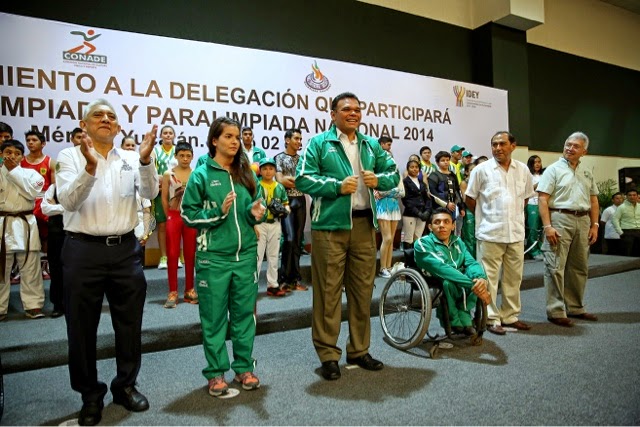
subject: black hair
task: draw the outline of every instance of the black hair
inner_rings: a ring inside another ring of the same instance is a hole
[[[230,173],[234,182],[245,186],[251,195],[255,196],[257,188],[256,189],[255,175],[251,169],[249,161],[241,146],[236,153],[232,162]],[[209,149],[210,157],[214,158],[216,154],[216,148],[213,144],[213,140],[219,138],[223,132],[225,127],[229,126],[233,126],[240,129],[240,125],[236,120],[223,116],[215,119],[210,128],[207,139],[207,144]]]
[[[435,157],[436,161],[436,163],[439,163],[440,159],[444,157],[451,159],[451,154],[447,151],[441,151],[437,153]]]
[[[25,141],[28,136],[35,136],[38,138],[41,143],[46,143],[46,140],[44,136],[41,132],[34,130],[30,130],[26,132],[25,133]]]
[[[464,169],[465,173],[470,173],[470,169],[473,167],[478,166],[474,163],[472,162],[465,165],[464,164]]]
[[[394,141],[388,136],[381,136],[378,140],[379,145],[380,144],[387,143],[391,143]]]
[[[628,188],[625,193],[627,195],[629,195],[629,193],[634,192],[635,192],[637,195],[638,191],[635,187],[630,187],[632,188]]]
[[[616,196],[624,196],[622,192],[618,192],[614,193],[611,197],[612,202],[613,200]]]
[[[534,170],[534,164],[536,159],[540,159],[541,160],[539,156],[535,155],[531,155],[533,156],[530,156],[527,162],[527,165],[529,170],[532,175],[536,174],[536,172]],[[544,168],[541,168],[540,172],[539,170],[539,174],[541,174],[544,172]]]
[[[187,142],[179,142],[176,146],[174,152],[177,157],[178,152],[181,151],[190,151],[193,155],[193,148],[191,144]]]
[[[174,128],[170,125],[164,125],[160,130],[160,135],[164,129],[169,128],[174,132],[174,136],[175,134],[176,133]]]
[[[71,132],[72,139],[76,134],[80,133],[84,132],[83,131],[80,127],[75,127]]]
[[[13,138],[13,130],[11,126],[6,123],[2,122],[0,122],[0,132],[4,132],[9,133]]]
[[[426,150],[432,151],[430,147],[426,146],[422,146],[424,147],[421,147],[419,152],[421,156],[422,152]]]
[[[433,220],[436,214],[446,214],[450,216],[453,222],[453,219],[452,212],[447,209],[443,207],[438,207],[438,208],[431,212],[430,223],[433,224]]]
[[[420,170],[420,162],[412,159],[407,161],[406,168],[408,171],[410,164],[415,163],[418,167]]]
[[[507,131],[506,131],[502,130],[504,131],[499,131],[497,132],[492,136],[490,141],[492,142],[495,137],[501,134],[506,134],[509,142],[512,144],[516,143],[516,139],[514,135]]]
[[[284,140],[292,138],[294,133],[298,133],[302,135],[302,133],[300,129],[297,128],[287,129],[284,135]]]
[[[240,134],[244,133],[246,131],[251,131],[253,135],[253,132],[251,127],[249,127],[245,126],[240,129]]]
[[[123,136],[121,143],[121,148],[122,146],[127,139],[131,139],[134,140],[134,144],[135,142],[135,138],[132,136],[125,136],[124,138]]]
[[[484,156],[480,156],[473,161],[473,165],[474,163],[476,166],[481,163],[488,160],[488,157],[483,155]]]
[[[3,152],[6,148],[11,147],[17,148],[17,149],[21,151],[22,155],[24,155],[25,147],[23,143],[19,141],[14,139],[12,139],[4,141],[0,147],[0,152]]]
[[[343,92],[335,97],[332,101],[331,106],[331,110],[336,112],[338,103],[343,99],[345,99],[349,98],[354,99],[359,102],[360,102],[357,96],[354,94],[350,92]]]

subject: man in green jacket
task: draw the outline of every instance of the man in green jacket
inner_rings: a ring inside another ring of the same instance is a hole
[[[394,159],[381,148],[376,139],[358,133],[362,115],[359,99],[352,93],[343,93],[333,98],[330,115],[333,123],[329,130],[312,138],[298,163],[296,173],[296,188],[313,197],[313,209],[311,214],[312,244],[312,273],[313,295],[312,334],[314,346],[322,364],[322,376],[328,380],[336,380],[341,376],[338,364],[342,350],[336,345],[340,330],[342,292],[343,284],[346,291],[349,326],[349,339],[347,345],[347,362],[369,370],[381,370],[384,364],[369,355],[370,333],[370,307],[376,268],[376,252],[375,233],[377,226],[375,203],[373,189],[388,190],[396,187],[400,179]]]
[[[476,332],[472,325],[471,309],[475,307],[478,296],[486,304],[490,303],[490,295],[487,290],[487,277],[482,267],[471,255],[465,245],[459,237],[451,234],[455,226],[450,211],[444,208],[438,208],[431,216],[429,227],[431,233],[414,242],[414,257],[418,267],[441,279],[443,283],[443,288],[449,311],[449,320],[453,333],[463,333],[468,336],[474,335]],[[439,306],[436,312],[442,326],[444,323],[442,306]]]

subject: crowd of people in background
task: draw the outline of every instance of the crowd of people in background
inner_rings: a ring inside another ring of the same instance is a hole
[[[370,307],[375,275],[386,279],[392,276],[394,240],[400,232],[400,243],[421,267],[444,280],[451,324],[457,334],[475,334],[468,310],[479,297],[488,307],[488,331],[498,335],[532,329],[521,318],[520,288],[525,257],[544,262],[548,321],[569,328],[575,318],[596,322],[597,316],[586,311],[584,302],[589,248],[596,240],[602,222],[609,254],[640,256],[640,208],[636,188],[612,195],[612,205],[600,215],[594,174],[579,160],[588,152],[589,138],[580,131],[565,140],[562,158],[545,169],[539,156],[530,156],[526,165],[511,157],[517,146],[515,135],[499,130],[486,145],[492,157],[475,156],[458,143],[435,154],[425,145],[406,159],[394,159],[391,137],[372,138],[358,132],[362,113],[357,95],[346,92],[332,99],[330,128],[304,144],[301,129],[289,129],[284,135],[284,151],[271,158],[255,144],[253,130],[223,116],[215,120],[208,131],[206,152],[192,169],[193,146],[177,140],[172,126],[153,127],[140,144],[128,136],[115,148],[114,139],[121,131],[116,112],[105,99],[88,104],[79,127],[70,132],[72,146],[61,151],[56,160],[45,154],[47,141],[41,132],[26,131],[24,144],[14,138],[12,127],[0,122],[1,153],[0,182],[0,322],[7,317],[10,283],[18,283],[26,317],[44,318],[45,293],[43,280],[50,280],[51,317],[66,316],[69,345],[69,367],[72,388],[82,394],[81,426],[99,423],[107,386],[98,380],[95,368],[95,337],[104,294],[108,296],[116,338],[117,375],[111,384],[115,402],[134,412],[148,409],[149,403],[134,387],[141,360],[140,336],[146,284],[142,268],[145,262],[144,248],[152,233],[157,234],[160,258],[157,268],[167,270],[168,293],[164,308],[175,309],[179,301],[178,268],[185,268],[184,302],[199,306],[209,394],[220,397],[230,390],[224,373],[234,370],[234,379],[245,391],[261,387],[252,358],[259,276],[266,257],[266,297],[282,298],[294,291],[307,291],[299,266],[305,243],[305,225],[309,211],[311,228],[312,341],[322,366],[321,373],[326,380],[338,380],[341,351],[337,344],[341,320],[342,293],[346,293],[349,328],[347,362],[375,372],[385,365],[370,355]],[[379,266],[376,261],[376,229],[381,232]],[[228,333],[233,347],[233,362],[228,356],[225,341]]]

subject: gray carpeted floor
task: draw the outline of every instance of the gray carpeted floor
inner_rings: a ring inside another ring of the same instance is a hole
[[[67,364],[67,348],[66,325],[64,318],[27,319],[24,315],[19,294],[19,286],[12,286],[8,319],[0,324],[0,352],[4,369],[10,373]],[[148,285],[147,296],[144,309],[142,343],[144,352],[165,350],[196,345],[201,342],[201,333],[198,306],[180,303],[176,309],[169,310],[162,308],[167,294],[167,270],[145,269]],[[257,307],[258,315],[258,335],[311,327],[312,292],[294,292],[283,298],[265,297],[266,284],[264,280],[265,272],[263,267]],[[593,278],[640,268],[640,258],[592,255],[589,260],[589,276]],[[108,306],[105,301],[103,307],[103,313],[98,332],[98,359],[114,358],[114,337]],[[542,286],[543,262],[525,261],[522,290]],[[377,314],[379,297],[387,279],[376,278],[372,306],[372,316]],[[303,256],[301,261],[303,277],[310,274],[310,256]],[[181,290],[183,288],[184,268],[179,273]],[[395,252],[396,259],[400,259],[400,252]]]
[[[483,347],[470,347],[466,341],[456,341],[452,349],[440,351],[440,359],[429,360],[426,344],[405,354],[383,343],[378,317],[373,319],[371,354],[387,363],[382,372],[368,372],[358,368],[346,369],[342,359],[343,378],[335,382],[324,381],[317,373],[319,363],[311,345],[309,328],[257,336],[254,353],[259,362],[255,373],[262,379],[263,388],[252,392],[241,391],[237,398],[222,400],[208,396],[201,370],[205,364],[201,346],[144,354],[138,388],[150,398],[151,410],[134,415],[111,403],[111,395],[105,398],[103,425],[508,425],[636,425],[640,423],[640,327],[640,269],[620,274],[589,280],[587,295],[588,310],[599,315],[600,322],[580,322],[572,329],[561,328],[546,322],[544,289],[533,289],[522,292],[523,312],[521,319],[534,325],[532,331],[509,333],[503,337],[486,334]],[[79,396],[69,388],[66,366],[5,375],[6,403],[3,425],[57,424],[76,416],[81,404]],[[115,373],[114,360],[99,361],[99,377],[107,383]],[[345,346],[347,329],[344,323],[339,345]]]

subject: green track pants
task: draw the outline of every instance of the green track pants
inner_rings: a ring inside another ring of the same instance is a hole
[[[459,327],[472,326],[472,319],[471,310],[475,308],[477,300],[477,296],[468,288],[464,288],[464,294],[463,293],[463,288],[447,280],[443,280],[443,288],[449,311],[450,323],[452,327]],[[442,306],[438,306],[436,313],[441,325],[444,327]],[[464,295],[466,293],[466,307],[465,309]]]
[[[258,290],[255,252],[250,256],[244,256],[239,262],[212,258],[208,253],[196,252],[196,284],[199,297],[199,308],[203,338],[203,345],[207,365],[202,374],[208,379],[222,375],[231,368],[238,374],[254,370],[255,362],[252,355],[256,329],[255,308]],[[233,351],[233,363],[230,365],[225,341],[229,328]]]

